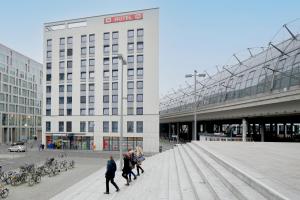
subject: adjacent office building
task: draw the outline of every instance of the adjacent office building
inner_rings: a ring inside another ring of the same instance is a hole
[[[124,141],[122,145],[124,149],[134,148],[138,145],[142,146],[146,152],[157,152],[159,148],[159,34],[159,9],[150,9],[75,19],[48,23],[44,24],[44,81],[43,128],[43,141],[48,147],[80,149],[91,149],[113,151],[119,151],[119,139],[121,128],[121,103],[123,99],[123,131]],[[123,87],[123,98],[121,96],[121,88]],[[121,54],[123,59],[127,63],[122,63]]]
[[[35,137],[41,139],[42,134],[41,121],[42,90],[42,80],[43,74],[42,69],[42,64],[35,61],[1,44],[0,45],[0,115],[1,119],[0,136],[0,143],[7,143],[7,144],[18,141],[25,141],[34,139]]]

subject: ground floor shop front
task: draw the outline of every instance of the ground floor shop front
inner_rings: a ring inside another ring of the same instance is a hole
[[[93,136],[89,136],[70,134],[55,134],[51,135],[46,135],[46,147],[49,149],[62,149],[85,150],[92,150],[115,151],[119,151],[120,149],[120,144],[119,137],[112,137],[104,136],[101,138],[102,142],[98,143],[102,146],[96,146],[97,141],[96,140],[94,144],[94,138]],[[137,145],[143,148],[143,137],[125,137],[123,138],[122,147],[123,151],[126,151],[130,149],[135,149]]]

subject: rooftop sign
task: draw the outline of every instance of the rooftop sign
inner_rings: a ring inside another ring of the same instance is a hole
[[[143,13],[137,13],[133,14],[119,16],[116,16],[104,18],[104,24],[116,23],[129,21],[138,20],[144,19],[143,18]]]

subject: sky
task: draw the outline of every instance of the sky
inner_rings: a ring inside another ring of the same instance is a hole
[[[195,69],[200,72],[206,71],[210,74],[216,73],[216,65],[222,66],[232,58],[233,53],[241,52],[249,47],[257,47],[266,46],[283,24],[300,17],[299,9],[300,1],[294,0],[246,0],[242,1],[234,0],[210,0],[204,1],[198,0],[79,0],[9,0],[1,1],[0,14],[1,21],[0,30],[0,43],[13,49],[42,63],[42,56],[43,52],[42,45],[42,31],[43,23],[47,22],[126,11],[156,7],[160,7],[160,73],[160,96],[173,89],[184,86],[186,81],[193,81],[185,79],[185,74],[192,73]]]

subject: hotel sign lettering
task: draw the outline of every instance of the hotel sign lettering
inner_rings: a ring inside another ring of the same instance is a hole
[[[135,13],[137,14],[124,15],[120,16],[116,16],[104,18],[104,24],[116,23],[130,21],[136,20],[140,20],[143,19],[143,13]]]

